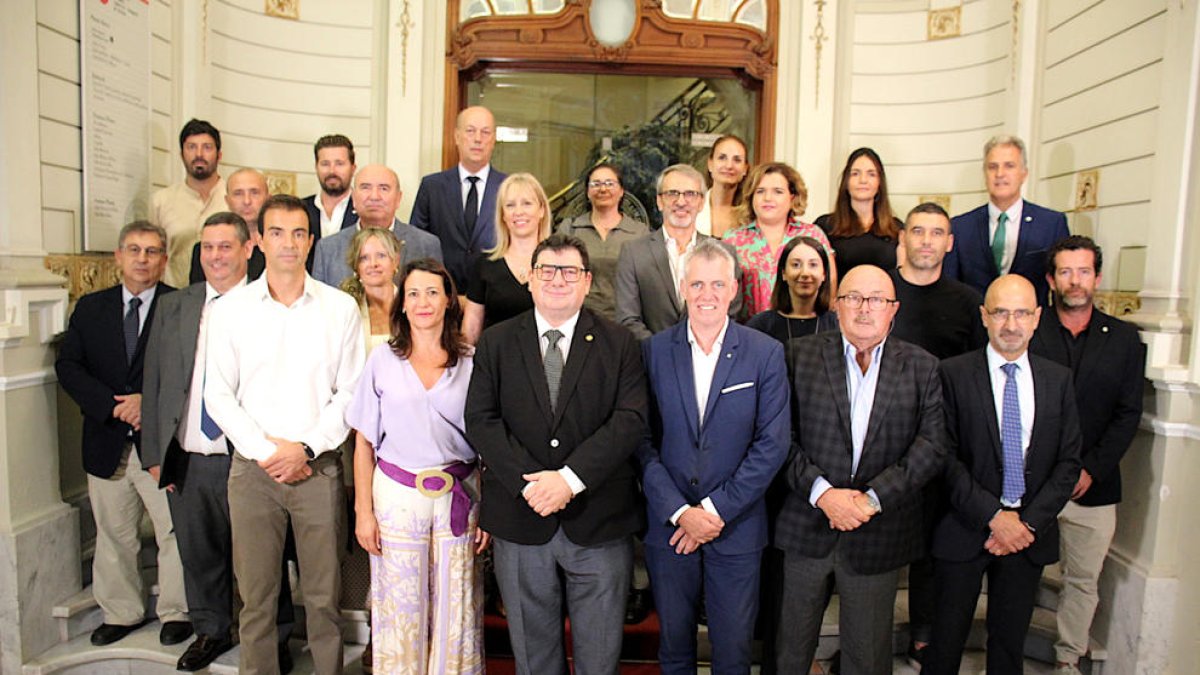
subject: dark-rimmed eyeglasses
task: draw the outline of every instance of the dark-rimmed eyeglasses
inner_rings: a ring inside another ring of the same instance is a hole
[[[620,185],[617,181],[610,179],[603,180],[592,180],[588,181],[587,186],[591,189],[598,189],[602,188],[611,189],[618,187]]]
[[[898,300],[885,298],[877,296],[865,297],[856,293],[837,296],[837,300],[841,302],[851,309],[858,309],[862,307],[865,301],[867,306],[870,310],[875,311],[882,309],[888,305],[899,302]]]
[[[1019,321],[1023,321],[1031,319],[1035,314],[1037,310],[1029,309],[1017,309],[1013,310],[1005,309],[993,309],[986,310],[989,316],[998,321],[1004,322],[1013,317]]]
[[[153,258],[159,257],[165,254],[165,248],[152,246],[144,248],[134,244],[127,244],[122,247],[123,252],[128,255],[135,258],[139,256],[144,252],[148,257]]]
[[[579,281],[585,272],[588,272],[587,268],[577,266],[542,264],[533,265],[533,271],[541,281],[548,282],[552,281],[557,272],[561,272],[563,280],[568,283],[574,283]]]
[[[657,193],[670,202],[678,201],[681,197],[689,202],[694,202],[700,200],[703,196],[703,192],[692,190],[668,190]]]

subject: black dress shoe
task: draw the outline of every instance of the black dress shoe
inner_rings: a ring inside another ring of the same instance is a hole
[[[289,649],[287,643],[280,643],[278,646],[278,656],[279,670],[282,675],[287,675],[293,670],[294,666],[293,660]]]
[[[187,649],[177,662],[177,670],[188,672],[198,671],[210,665],[218,656],[232,648],[233,644],[232,639],[206,635],[200,635]]]
[[[160,632],[160,643],[165,646],[168,646],[182,643],[193,635],[193,627],[190,621],[169,621],[163,623]]]
[[[627,597],[627,602],[624,623],[627,625],[634,625],[639,624],[646,619],[650,611],[649,589],[631,589]]]
[[[130,625],[122,625],[102,623],[91,635],[91,643],[96,646],[102,646],[111,644],[122,639],[147,623],[144,619],[143,621]]]

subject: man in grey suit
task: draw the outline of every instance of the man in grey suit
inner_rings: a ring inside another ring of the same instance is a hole
[[[205,318],[211,305],[224,294],[246,284],[248,264],[253,248],[245,220],[233,212],[220,212],[209,217],[203,225],[198,246],[204,280],[163,298],[153,319],[153,328],[146,352],[142,413],[142,465],[166,491],[182,563],[184,586],[197,638],[178,660],[177,669],[190,672],[204,668],[231,646],[233,579],[227,485],[230,462],[229,447],[219,428],[212,424],[202,403],[206,348]],[[286,587],[281,591],[279,612],[281,672],[290,670],[290,658],[286,655],[286,641],[294,619],[290,593]]]
[[[363,227],[389,228],[403,245],[401,268],[409,261],[429,257],[442,261],[442,247],[437,237],[396,219],[395,214],[402,197],[397,175],[388,167],[381,165],[370,165],[360,168],[355,176],[352,197],[353,205],[359,216],[358,226],[343,229],[332,235],[321,239],[316,243],[312,277],[331,286],[337,287],[354,272],[346,257],[355,234]]]
[[[921,489],[942,467],[946,442],[937,359],[916,346],[887,335],[898,307],[891,278],[877,266],[859,265],[840,282],[837,313],[841,330],[796,339],[791,355],[794,378],[792,459],[783,471],[790,490],[776,522],[775,546],[784,551],[784,589],[777,641],[778,673],[808,672],[817,644],[823,617],[833,587],[839,592],[842,666],[845,672],[882,675],[892,673],[893,610],[899,569],[922,553]]]
[[[695,226],[696,218],[702,207],[706,188],[705,178],[689,164],[676,164],[663,169],[656,181],[657,205],[663,215],[663,227],[624,245],[619,253],[615,284],[617,320],[642,340],[678,323],[685,314],[684,303],[679,291],[684,272],[682,262],[683,256],[692,249],[697,241],[709,237],[697,232]],[[741,299],[739,295],[730,306],[730,315],[736,317],[741,311]],[[740,271],[735,268],[735,278],[740,278]]]

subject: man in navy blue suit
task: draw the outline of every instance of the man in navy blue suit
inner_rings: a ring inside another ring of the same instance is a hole
[[[1045,277],[1045,258],[1047,250],[1056,242],[1070,234],[1064,214],[1043,207],[1021,198],[1021,188],[1028,174],[1028,165],[1024,142],[1014,136],[1002,135],[991,138],[985,145],[984,173],[989,195],[989,203],[952,219],[954,246],[945,259],[945,273],[947,277],[964,282],[984,294],[992,281],[1004,274],[1018,274],[1033,283],[1039,306],[1046,306],[1048,298],[1048,286]]]
[[[789,393],[782,345],[768,336],[729,320],[729,306],[737,294],[734,258],[719,242],[704,238],[684,258],[685,276],[680,285],[688,317],[643,343],[643,353],[655,403],[650,435],[639,448],[649,523],[645,538],[646,558],[661,624],[659,657],[662,673],[695,673],[697,616],[702,595],[706,604],[714,673],[749,673],[754,624],[757,613],[760,559],[767,542],[766,489],[786,458],[790,442]]]
[[[486,107],[474,106],[459,112],[454,137],[460,162],[451,169],[425,176],[420,184],[410,219],[411,225],[436,235],[441,242],[444,263],[451,274],[460,293],[465,293],[482,252],[495,246],[496,194],[506,175],[494,169],[490,164],[495,142],[495,123],[493,115]]]

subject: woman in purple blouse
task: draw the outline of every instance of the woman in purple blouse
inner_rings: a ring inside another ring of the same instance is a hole
[[[407,264],[400,282],[402,302],[393,303],[390,342],[372,350],[345,417],[357,435],[354,455],[356,538],[371,555],[371,588],[373,667],[379,673],[403,672],[472,674],[483,672],[482,590],[476,555],[487,547],[490,537],[477,528],[478,469],[476,455],[463,434],[463,411],[472,368],[471,349],[460,332],[462,312],[451,277],[441,263],[426,258]]]

